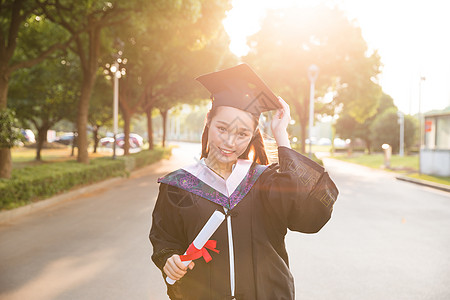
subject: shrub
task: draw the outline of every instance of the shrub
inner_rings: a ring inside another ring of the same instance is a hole
[[[88,165],[82,164],[72,161],[49,163],[13,170],[11,179],[0,179],[0,209],[9,209],[24,205],[40,199],[46,198],[65,191],[77,186],[94,183],[108,178],[127,175],[132,170],[152,163],[160,159],[170,151],[160,148],[154,150],[144,151],[114,160],[105,157],[101,158],[92,159]]]
[[[15,111],[8,109],[0,109],[0,148],[9,148],[13,147],[16,143],[22,139],[22,136],[17,128],[13,127],[17,121],[15,118]]]

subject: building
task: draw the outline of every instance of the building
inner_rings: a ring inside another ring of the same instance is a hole
[[[420,151],[420,165],[421,173],[425,174],[441,176],[450,176],[450,111],[446,111],[442,112],[425,114],[424,135],[424,140],[423,145]]]

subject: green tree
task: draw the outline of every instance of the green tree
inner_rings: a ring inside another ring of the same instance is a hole
[[[12,78],[10,86],[10,93],[8,106],[15,110],[18,118],[25,124],[32,123],[38,132],[36,156],[36,160],[41,160],[41,151],[44,144],[47,140],[47,131],[53,127],[56,123],[65,118],[76,108],[76,103],[78,95],[78,72],[76,64],[71,64],[65,59],[49,59],[29,69],[23,69],[16,72]]]
[[[338,108],[346,110],[348,114],[358,118],[361,123],[375,113],[380,90],[375,82],[379,69],[380,62],[377,53],[368,54],[366,43],[362,37],[360,28],[348,20],[345,13],[336,8],[330,8],[323,4],[309,7],[291,7],[284,9],[269,11],[262,24],[261,30],[250,39],[251,52],[244,59],[253,65],[256,69],[275,91],[294,107],[298,115],[301,128],[301,135],[302,151],[305,152],[305,142],[309,113],[310,83],[308,77],[308,69],[313,63],[319,67],[319,75],[315,84],[316,97],[320,98],[327,93],[334,93],[331,114]]]
[[[56,51],[62,49],[66,48],[71,41],[71,37],[61,28],[52,24],[42,15],[42,11],[34,0],[8,0],[6,1],[0,1],[0,103],[0,111],[5,109],[7,105],[9,82],[10,78],[15,71],[33,66],[42,61]],[[11,174],[12,165],[10,148],[0,147],[0,178],[9,178]]]
[[[383,92],[378,102],[377,100],[378,105],[377,110],[375,115],[367,119],[362,123],[359,122],[345,110],[340,114],[335,126],[336,132],[341,138],[353,140],[349,147],[352,147],[354,140],[358,138],[364,140],[368,153],[370,154],[372,150],[372,143],[371,126],[377,116],[378,116],[388,109],[393,108],[398,109],[394,104],[392,97],[384,93]]]
[[[97,1],[87,0],[73,1],[39,0],[40,7],[48,18],[55,23],[60,25],[68,31],[73,38],[74,44],[69,48],[79,57],[82,73],[80,96],[78,104],[77,125],[78,139],[77,137],[78,153],[77,161],[84,163],[89,163],[87,147],[88,147],[87,131],[89,104],[95,82],[100,69],[99,60],[101,56],[102,44],[102,38],[104,35],[104,29],[126,23],[129,19],[134,9],[140,8],[145,2],[139,0],[131,1]]]
[[[201,133],[204,128],[205,118],[207,111],[207,106],[203,104],[204,105],[200,105],[190,106],[194,109],[190,113],[185,115],[181,122],[181,126],[188,134],[188,139],[196,142],[200,141]]]
[[[393,153],[399,153],[399,139],[400,127],[398,123],[398,110],[395,108],[389,108],[377,117],[373,122],[370,127],[373,143],[374,149],[381,149],[381,144],[389,144],[392,148]],[[417,124],[414,118],[410,116],[405,116],[405,149],[406,151],[414,145],[415,140]]]
[[[120,81],[120,105],[124,121],[125,147],[126,154],[130,120],[135,113],[142,111],[146,113],[148,122],[148,133],[150,149],[153,145],[151,115],[155,107],[160,108],[164,119],[170,108],[181,102],[188,103],[199,97],[200,86],[196,84],[193,78],[197,75],[216,69],[220,61],[225,60],[228,53],[228,40],[224,39],[222,21],[225,15],[225,11],[229,8],[229,1],[176,1],[163,3],[156,2],[149,6],[144,14],[137,15],[131,27],[117,31],[121,40],[125,41],[123,55],[127,58],[126,75]],[[153,11],[159,11],[157,17],[150,19],[147,15],[154,15]]]

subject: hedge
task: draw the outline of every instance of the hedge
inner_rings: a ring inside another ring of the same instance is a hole
[[[72,161],[49,163],[17,169],[13,170],[11,179],[0,179],[0,209],[10,209],[28,204],[34,201],[52,196],[70,189],[77,186],[94,183],[109,178],[119,176],[127,176],[129,172],[135,169],[152,163],[170,154],[170,150],[159,148],[152,150],[147,150],[124,157],[119,157],[115,160],[106,157],[91,159],[89,164],[82,164]]]

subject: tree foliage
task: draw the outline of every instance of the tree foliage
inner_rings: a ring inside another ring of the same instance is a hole
[[[10,148],[14,146],[16,142],[21,140],[21,135],[16,127],[17,123],[17,119],[15,118],[15,114],[14,110],[8,109],[0,109],[0,148]]]
[[[129,20],[132,12],[145,2],[140,0],[118,1],[110,1],[106,2],[102,1],[82,0],[78,1],[62,0],[37,0],[45,14],[52,22],[59,25],[69,32],[74,42],[69,49],[79,57],[82,77],[81,78],[80,97],[78,102],[77,123],[77,127],[78,137],[77,141],[78,149],[78,154],[77,161],[88,164],[89,160],[87,149],[88,145],[87,139],[89,103],[100,66],[99,61],[102,51],[106,47],[103,43],[104,29],[122,24]]]
[[[375,80],[378,73],[380,63],[377,53],[368,54],[366,43],[362,37],[360,28],[348,20],[345,14],[337,8],[331,8],[325,5],[318,5],[305,7],[291,7],[284,9],[270,11],[262,23],[261,31],[253,36],[250,40],[251,53],[244,59],[251,63],[275,91],[294,107],[298,115],[301,128],[302,150],[304,150],[309,111],[310,82],[308,76],[308,69],[313,63],[321,69],[315,85],[316,97],[321,97],[330,92],[334,93],[334,98],[332,104],[333,110],[341,106],[349,115],[356,116],[360,122],[374,115],[380,90]]]
[[[179,103],[191,103],[200,96],[199,87],[194,80],[195,76],[216,69],[219,63],[228,58],[228,40],[224,38],[224,32],[221,21],[225,16],[225,10],[230,8],[229,1],[169,1],[159,2],[152,2],[140,13],[136,15],[129,27],[123,27],[112,30],[111,35],[119,38],[123,43],[123,58],[127,58],[126,75],[120,81],[120,105],[125,124],[125,142],[129,129],[129,120],[136,112],[143,111],[148,115],[148,133],[150,146],[152,146],[151,111],[155,108],[166,111]]]
[[[15,110],[18,118],[27,128],[31,122],[38,131],[38,138],[36,159],[40,161],[40,153],[43,143],[47,141],[47,131],[53,127],[56,123],[72,114],[76,110],[79,93],[79,67],[74,63],[71,64],[64,59],[57,58],[45,61],[28,69],[23,69],[16,72],[11,80],[9,102],[8,106]]]
[[[371,153],[372,149],[372,141],[371,126],[375,119],[385,111],[388,109],[394,108],[397,111],[397,107],[394,105],[393,98],[383,92],[381,96],[377,102],[378,104],[375,115],[368,118],[362,123],[359,122],[351,115],[345,110],[341,112],[335,126],[337,135],[342,138],[354,140],[358,138],[363,140],[365,142],[368,153]]]
[[[62,28],[51,26],[42,16],[42,8],[33,0],[10,0],[6,1],[0,1],[0,104],[0,110],[7,108],[7,100],[10,76],[16,71],[21,69],[30,67],[44,60],[53,53],[58,50],[65,49],[71,41],[71,37],[66,38],[67,36]],[[9,148],[0,147],[0,178],[10,178],[12,167],[11,153]]]
[[[373,122],[370,127],[373,144],[374,149],[381,149],[382,144],[389,144],[392,148],[393,153],[399,153],[400,133],[400,127],[398,121],[397,108],[389,108],[377,117]],[[404,122],[405,122],[404,144],[406,151],[415,143],[417,123],[416,119],[410,116],[405,116]]]

